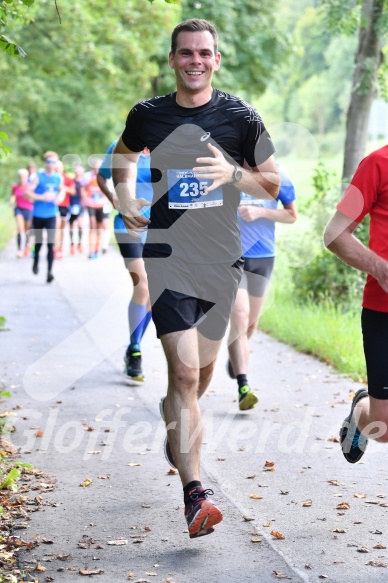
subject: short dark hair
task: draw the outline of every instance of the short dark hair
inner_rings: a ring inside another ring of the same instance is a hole
[[[171,36],[171,52],[174,56],[176,51],[177,45],[177,38],[180,32],[191,32],[206,31],[210,32],[213,38],[214,42],[214,50],[216,54],[218,50],[218,34],[216,29],[214,25],[208,21],[203,19],[189,19],[178,24],[174,29]]]

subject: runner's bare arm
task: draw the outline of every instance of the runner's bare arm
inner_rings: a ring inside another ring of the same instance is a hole
[[[143,229],[151,222],[142,215],[140,211],[143,206],[150,206],[149,202],[142,198],[136,200],[137,161],[141,152],[134,152],[128,149],[120,138],[114,149],[112,157],[112,177],[116,193],[118,197],[124,220],[127,229]]]
[[[107,180],[102,174],[98,173],[97,176],[97,182],[99,186],[99,187],[103,193],[108,199],[111,202],[115,209],[119,209],[120,207],[119,201],[115,192],[110,190],[107,183],[108,182]]]
[[[266,161],[255,167],[250,167],[246,165],[242,169],[242,179],[234,186],[239,190],[258,198],[269,199],[275,198],[278,194],[280,182],[280,175],[276,166],[274,157],[270,156]],[[205,164],[205,166],[192,168],[194,172],[199,174],[204,178],[208,178],[213,180],[213,184],[207,188],[206,192],[210,192],[223,184],[231,183],[233,179],[233,173],[236,166],[227,161],[221,151],[210,143],[208,147],[214,157],[197,158],[197,164]]]
[[[388,293],[388,262],[384,259],[363,245],[359,239],[353,235],[353,232],[359,224],[339,211],[336,211],[326,227],[324,234],[324,245],[345,263],[355,268],[372,276],[377,280],[384,291]]]

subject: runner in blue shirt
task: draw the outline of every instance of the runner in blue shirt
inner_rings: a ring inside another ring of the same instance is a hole
[[[56,225],[56,219],[58,212],[58,207],[57,202],[62,196],[63,181],[61,176],[56,170],[57,163],[59,158],[56,152],[49,151],[44,154],[45,167],[43,171],[39,171],[33,179],[29,188],[28,193],[29,198],[34,201],[33,216],[33,227],[35,238],[35,249],[33,265],[33,273],[38,275],[39,265],[39,254],[42,246],[43,238],[43,230],[46,229],[47,233],[47,243],[48,249],[47,260],[48,264],[47,281],[50,284],[54,278],[52,271],[54,256],[54,248]]]
[[[111,177],[111,156],[117,140],[109,146],[97,176],[97,180],[99,187],[118,211],[114,221],[114,233],[122,256],[133,282],[133,294],[128,307],[128,315],[130,335],[130,342],[127,348],[124,359],[125,363],[125,373],[130,380],[143,381],[142,360],[140,343],[151,318],[150,304],[147,277],[142,256],[146,233],[145,231],[140,235],[134,232],[129,234],[124,224],[123,218],[119,208],[119,202],[115,192],[109,188],[109,181]],[[151,204],[153,192],[151,184],[150,158],[149,151],[146,147],[139,157],[137,164],[138,169],[136,190],[137,196],[145,199]],[[149,219],[150,207],[145,206],[144,215]]]
[[[228,342],[229,359],[227,364],[227,368],[230,378],[237,379],[239,406],[240,410],[252,409],[259,400],[250,388],[247,377],[249,353],[248,341],[257,327],[265,296],[269,284],[275,261],[275,222],[293,224],[297,217],[294,185],[281,167],[279,167],[281,182],[279,193],[275,199],[260,199],[252,197],[242,192],[239,207],[238,218],[241,234],[242,247],[244,260],[244,271],[230,319],[230,330]],[[279,200],[283,206],[282,210],[277,208]]]

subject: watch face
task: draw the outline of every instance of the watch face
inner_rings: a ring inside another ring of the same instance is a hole
[[[233,177],[234,182],[239,182],[242,178],[242,170],[239,168],[235,168],[234,172]]]

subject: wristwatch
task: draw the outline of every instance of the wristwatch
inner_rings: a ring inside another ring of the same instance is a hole
[[[238,166],[236,165],[234,168],[232,176],[231,184],[234,184],[240,182],[242,178],[243,174],[242,169]]]

